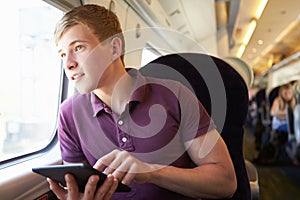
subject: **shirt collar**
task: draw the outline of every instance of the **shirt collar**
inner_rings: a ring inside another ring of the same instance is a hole
[[[130,102],[142,102],[147,98],[147,94],[149,93],[150,88],[148,84],[147,84],[148,82],[146,78],[137,70],[132,68],[128,68],[126,69],[128,73],[131,77],[135,79],[135,84],[133,92],[130,99]]]
[[[93,109],[93,116],[96,117],[98,113],[104,109],[104,107],[105,107],[103,102],[92,92],[90,92],[91,98],[90,97],[92,107]]]
[[[146,99],[150,89],[149,85],[147,83],[147,79],[136,69],[130,68],[126,68],[127,72],[135,81],[134,91],[131,96],[130,98],[130,102],[142,102]],[[105,104],[92,92],[91,91],[90,96],[91,103],[93,110],[93,116],[96,117],[99,112],[105,109]]]

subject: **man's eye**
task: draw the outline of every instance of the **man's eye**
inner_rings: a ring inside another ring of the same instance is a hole
[[[79,45],[75,47],[75,52],[79,51],[83,49],[83,46],[81,45]]]
[[[65,53],[61,53],[60,56],[62,58],[63,58],[67,55]]]

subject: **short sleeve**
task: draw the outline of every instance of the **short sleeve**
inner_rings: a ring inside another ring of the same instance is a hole
[[[206,110],[198,99],[190,90],[183,86],[182,87],[179,94],[179,101],[181,113],[181,123],[180,127],[182,136],[184,142],[191,140],[212,130],[217,128],[216,127],[213,121],[209,115]]]
[[[72,101],[68,100],[62,104],[60,110],[58,122],[58,136],[60,144],[60,148],[62,157],[63,160],[67,162],[80,162],[86,159],[83,153],[82,148],[80,144],[80,140],[77,132],[72,113]]]

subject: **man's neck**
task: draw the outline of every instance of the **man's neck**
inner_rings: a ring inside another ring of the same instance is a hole
[[[122,112],[129,101],[134,85],[134,81],[132,77],[127,73],[124,67],[121,69],[113,70],[106,72],[109,74],[108,78],[104,79],[100,87],[97,89],[93,91],[107,106],[109,106],[114,113],[119,114]]]

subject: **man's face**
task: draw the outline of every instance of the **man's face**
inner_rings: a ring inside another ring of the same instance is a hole
[[[59,55],[62,59],[65,72],[67,76],[70,80],[74,82],[76,89],[81,93],[87,93],[92,91],[95,89],[100,87],[99,82],[106,68],[111,64],[112,60],[112,50],[109,42],[104,42],[100,43],[98,39],[91,31],[88,27],[84,25],[79,24],[69,28],[62,36],[58,42],[57,46]]]

